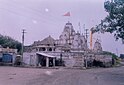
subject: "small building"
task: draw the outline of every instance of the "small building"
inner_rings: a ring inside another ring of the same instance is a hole
[[[10,65],[14,64],[17,53],[17,49],[3,48],[1,45],[0,50],[0,63],[3,64],[7,64],[5,65],[12,64]]]
[[[42,52],[37,52],[33,53],[24,53],[24,57],[25,55],[24,59],[23,59],[25,64],[32,66],[37,66],[46,67],[55,66],[55,61],[56,57]]]
[[[102,47],[100,42],[98,41],[100,40],[96,40],[95,44],[94,45],[93,51],[95,52],[99,52],[97,53],[102,52]]]

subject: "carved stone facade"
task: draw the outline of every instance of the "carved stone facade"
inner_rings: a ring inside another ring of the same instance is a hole
[[[68,24],[67,22],[62,33],[59,37],[59,38],[56,42],[56,43],[58,46],[62,46],[62,51],[68,51],[66,50],[71,51],[76,51],[83,50],[84,51],[85,50],[87,45],[86,44],[86,40],[84,36],[85,35],[82,35],[78,32],[76,33],[73,27],[72,23],[68,22]]]
[[[50,36],[49,36],[41,41],[35,41],[32,45],[32,50],[34,51],[38,51],[36,52],[41,51],[55,51],[55,45],[56,47],[55,40]]]
[[[59,37],[59,41],[58,44],[63,44],[61,45],[67,44],[71,45],[73,40],[76,33],[74,29],[73,28],[72,23],[68,22],[68,24],[67,22],[62,33]]]
[[[102,52],[102,48],[101,44],[97,39],[96,42],[95,42],[93,50],[96,52]]]
[[[82,35],[78,32],[76,33],[73,27],[72,23],[68,22],[68,24],[67,22],[62,33],[59,37],[59,39],[56,39],[56,40],[50,36],[49,36],[41,41],[35,41],[30,47],[24,48],[26,49],[25,51],[37,52],[40,51],[51,51],[54,52],[52,51],[61,52],[64,51],[62,52],[70,51],[68,52],[73,51],[84,51],[87,47],[86,43],[86,39],[85,39],[84,35]]]
[[[93,51],[89,49],[88,48],[88,47],[85,36],[84,35],[79,33],[80,32],[75,32],[74,28],[73,27],[72,23],[68,22],[67,22],[64,27],[64,29],[62,33],[60,34],[59,39],[55,39],[50,36],[49,36],[46,38],[40,41],[35,41],[32,45],[25,47],[24,60],[25,63],[28,62],[27,64],[33,65],[32,64],[37,66],[38,65],[45,60],[42,60],[45,59],[46,65],[48,67],[50,62],[52,61],[54,65],[54,62],[55,58],[58,58],[61,59],[61,57],[64,62],[65,60],[65,65],[70,66],[68,67],[72,66],[81,67],[85,65],[84,62],[85,64],[86,56],[87,56],[87,62],[89,58],[89,62],[90,61],[94,59],[94,53],[96,53],[102,51],[102,48],[100,42],[96,41],[94,45]],[[90,52],[87,54],[86,53],[86,52]],[[35,60],[35,64],[33,64],[34,62]],[[50,57],[53,56],[55,57]],[[42,57],[43,59],[41,59]],[[90,55],[91,54],[93,55]]]

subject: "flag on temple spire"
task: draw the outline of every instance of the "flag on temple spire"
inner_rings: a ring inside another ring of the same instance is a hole
[[[70,12],[68,12],[63,15],[64,16],[70,16]]]

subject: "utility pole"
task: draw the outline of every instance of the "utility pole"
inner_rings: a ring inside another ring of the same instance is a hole
[[[93,40],[92,39],[93,38],[93,33],[92,30],[90,30],[90,49],[92,50],[92,42]],[[91,28],[92,29],[92,28]]]
[[[87,42],[89,32],[88,34],[88,31],[90,29],[85,29],[85,33],[86,41]]]
[[[81,33],[85,34],[85,24],[83,24],[83,28],[84,32]]]
[[[24,46],[24,40],[25,36],[24,38],[26,32],[25,31],[27,30],[23,29],[22,30],[22,64],[23,62],[23,58]]]
[[[80,34],[81,36],[81,27],[80,22],[78,23]]]
[[[86,43],[86,47],[85,54],[86,52],[85,57],[85,67],[87,68],[88,67],[87,63],[88,51],[88,44],[87,46],[88,42],[87,44],[88,37],[88,33],[89,35],[88,30],[89,29],[85,29],[85,33]]]

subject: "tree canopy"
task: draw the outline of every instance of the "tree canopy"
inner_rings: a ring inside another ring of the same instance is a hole
[[[18,52],[22,51],[21,50],[21,43],[16,40],[12,39],[11,37],[7,36],[0,35],[0,45],[5,48],[10,47],[8,48],[18,49]]]
[[[92,29],[94,33],[95,32],[99,32],[98,31],[104,32],[108,32],[113,33],[115,38],[118,40],[119,38],[124,40],[124,0],[113,0],[109,1],[105,1],[104,3],[104,6],[105,10],[108,14],[102,21],[101,19],[101,23],[94,28],[96,29]]]
[[[103,51],[103,54],[112,55],[112,58],[117,59],[118,57],[116,54],[108,51]]]

